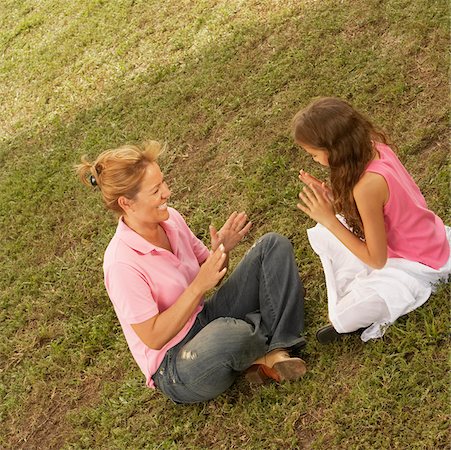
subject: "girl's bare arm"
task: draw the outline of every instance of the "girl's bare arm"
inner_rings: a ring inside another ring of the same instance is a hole
[[[387,242],[383,212],[384,205],[388,199],[388,189],[384,177],[373,173],[366,173],[355,187],[353,193],[360,214],[362,219],[365,237],[365,241],[361,240],[346,228],[335,216],[332,203],[325,193],[312,183],[309,190],[306,186],[299,196],[302,202],[297,206],[313,219],[326,227],[355,255],[366,264],[374,268],[379,269],[385,265],[387,258]]]
[[[376,269],[383,268],[387,260],[387,241],[383,211],[384,205],[388,199],[388,188],[384,178],[378,174],[372,173],[366,173],[355,187],[353,192],[355,201],[362,220],[365,241],[360,240],[340,223],[335,223],[329,228],[344,245],[360,259],[368,265]]]

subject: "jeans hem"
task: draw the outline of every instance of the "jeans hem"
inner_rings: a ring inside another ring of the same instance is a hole
[[[294,340],[293,340],[288,343],[285,342],[281,343],[277,343],[271,342],[271,343],[268,348],[268,352],[277,349],[287,349],[289,350],[293,348],[295,349],[302,348],[305,344],[306,342],[304,337],[300,337]]]

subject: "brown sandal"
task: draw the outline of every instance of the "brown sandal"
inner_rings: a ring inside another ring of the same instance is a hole
[[[245,379],[251,384],[261,385],[265,384],[268,380],[268,376],[265,374],[263,369],[261,368],[265,365],[259,364],[254,364],[248,368],[245,372]]]
[[[247,381],[253,384],[265,384],[265,382],[271,379],[277,382],[286,381],[292,381],[300,379],[306,372],[306,363],[300,358],[291,358],[275,363],[273,367],[270,367],[264,364],[255,364],[246,370],[245,377]]]
[[[277,373],[280,381],[290,381],[297,380],[304,376],[307,370],[305,361],[300,358],[291,358],[286,360],[275,363],[271,370]]]

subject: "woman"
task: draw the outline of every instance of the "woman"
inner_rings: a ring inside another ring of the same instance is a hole
[[[279,381],[299,379],[305,372],[305,363],[299,358],[290,357],[288,352],[303,346],[303,290],[289,240],[273,233],[263,236],[250,250],[235,270],[209,300],[204,302],[204,294],[217,285],[226,274],[230,252],[249,231],[251,224],[244,213],[233,213],[219,231],[210,226],[211,251],[193,234],[179,213],[167,205],[171,194],[156,160],[162,149],[157,142],[152,141],[139,146],[130,145],[103,152],[92,165],[84,157],[77,170],[82,182],[99,187],[106,206],[119,216],[118,227],[105,253],[104,268],[105,285],[133,356],[144,374],[149,388],[157,387],[176,403],[192,403],[212,399],[226,390],[242,372],[251,367],[247,374],[249,381],[263,382],[266,377]]]

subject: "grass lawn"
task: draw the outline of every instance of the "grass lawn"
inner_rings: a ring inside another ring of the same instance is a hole
[[[289,122],[296,111],[317,95],[334,95],[346,98],[388,132],[401,158],[421,188],[431,208],[450,225],[449,194],[449,17],[449,5],[445,0],[229,0],[174,1],[106,0],[3,0],[0,15],[0,331],[0,448],[25,449],[443,449],[450,446],[449,309],[450,286],[443,284],[423,307],[396,322],[381,340],[363,344],[356,336],[326,347],[316,344],[313,332],[327,321],[325,284],[320,262],[308,245],[305,230],[315,224],[296,209],[299,168],[307,168],[321,178],[327,176],[292,144]],[[144,378],[132,358],[103,286],[101,257],[115,229],[115,219],[102,206],[98,195],[79,184],[72,167],[84,153],[94,158],[103,149],[150,138],[166,142],[169,148],[160,162],[173,192],[171,203],[183,214],[194,231],[208,244],[208,224],[220,225],[233,210],[246,210],[254,224],[251,235],[233,254],[232,267],[256,238],[268,231],[278,231],[291,239],[306,290],[307,375],[299,382],[251,388],[241,379],[226,393],[205,405],[177,406],[157,392],[144,387]]]

